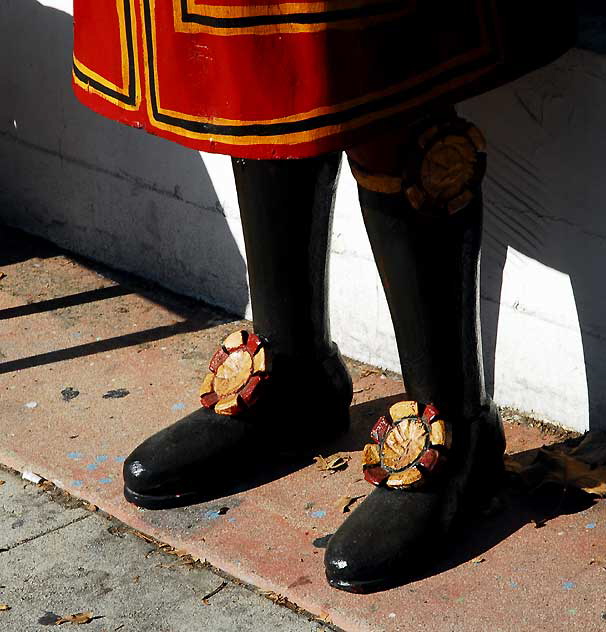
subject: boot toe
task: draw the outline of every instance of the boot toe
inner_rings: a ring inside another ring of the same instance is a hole
[[[434,493],[400,492],[377,487],[342,525],[329,541],[325,555],[325,566],[327,579],[330,585],[338,589],[356,593],[367,593],[385,589],[412,578],[419,573],[422,565],[431,552],[431,543],[440,529],[439,511],[440,507],[440,497]]]
[[[217,415],[204,409],[200,409],[172,425],[151,436],[133,450],[123,465],[124,491],[127,500],[139,506],[152,509],[176,506],[211,497],[229,486],[229,464],[236,463],[243,468],[252,457],[255,434],[254,425],[250,421]]]

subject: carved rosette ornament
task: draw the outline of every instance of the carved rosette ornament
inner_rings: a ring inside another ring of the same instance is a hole
[[[437,124],[422,132],[418,137],[416,143],[417,150],[412,152],[405,179],[407,186],[404,192],[410,204],[419,211],[434,215],[446,213],[453,214],[465,208],[475,196],[486,171],[486,142],[478,127],[458,118]]]
[[[431,404],[424,405],[422,414],[419,414],[419,404],[415,401],[401,401],[391,406],[388,415],[380,417],[371,432],[371,437],[375,443],[366,445],[363,454],[363,466],[365,479],[375,485],[385,485],[390,488],[401,489],[420,487],[433,474],[437,472],[446,459],[446,454],[451,446],[451,431],[449,425],[439,417],[439,411]]]
[[[222,415],[234,415],[243,413],[256,403],[269,376],[269,356],[266,341],[255,334],[241,329],[227,336],[210,361],[209,372],[204,379],[200,389],[200,401],[202,406]]]

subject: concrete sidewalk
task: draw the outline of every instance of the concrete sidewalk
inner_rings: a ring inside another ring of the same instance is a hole
[[[0,527],[0,603],[11,609],[0,609],[0,629],[4,632],[33,632],[54,624],[59,617],[84,612],[91,613],[92,620],[84,629],[99,632],[188,632],[207,630],[214,632],[257,631],[312,632],[328,629],[323,623],[310,621],[311,616],[295,612],[279,605],[242,585],[220,575],[181,552],[162,547],[135,535],[127,526],[58,490],[25,482],[15,473],[0,471]]]

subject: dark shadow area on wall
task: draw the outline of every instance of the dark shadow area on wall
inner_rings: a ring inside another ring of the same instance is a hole
[[[494,390],[495,356],[503,273],[509,247],[570,278],[581,332],[589,401],[589,423],[591,429],[606,429],[606,298],[604,274],[606,267],[606,188],[604,180],[604,158],[606,146],[606,111],[602,105],[606,92],[606,58],[595,53],[606,52],[606,8],[603,3],[586,0],[579,3],[579,46],[587,50],[574,49],[550,66],[530,74],[511,84],[459,106],[461,114],[472,120],[485,132],[489,142],[489,167],[484,189],[486,210],[482,267],[482,318],[487,387],[490,393]],[[567,372],[572,368],[563,366],[555,369]],[[522,335],[519,345],[526,344]]]
[[[149,278],[179,292],[209,301],[237,314],[243,314],[248,300],[246,266],[231,232],[212,183],[199,153],[103,118],[78,103],[71,90],[72,16],[32,0],[4,0],[0,5],[0,195],[0,221],[44,237],[71,250],[118,268]]]
[[[606,54],[606,10],[603,0],[576,0],[577,11],[578,15],[578,36],[577,45],[581,48],[593,51],[599,53]]]

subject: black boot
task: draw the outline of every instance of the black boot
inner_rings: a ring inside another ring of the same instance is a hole
[[[419,401],[419,418],[423,412],[423,404],[433,404],[450,427],[451,441],[441,440],[437,450],[429,450],[445,464],[440,472],[429,472],[434,461],[421,459],[408,471],[423,479],[410,488],[392,489],[381,466],[366,472],[366,478],[380,484],[351,515],[330,540],[325,557],[327,579],[333,587],[352,592],[370,592],[387,588],[415,577],[427,569],[433,555],[437,553],[465,498],[470,498],[495,484],[503,467],[504,436],[498,411],[485,395],[478,315],[478,280],[482,219],[482,200],[478,185],[474,188],[472,201],[465,195],[466,207],[453,214],[446,212],[434,216],[415,210],[403,192],[388,194],[369,191],[359,186],[359,194],[365,222],[392,316],[408,399]],[[377,455],[382,448],[368,446],[369,453]]]
[[[263,463],[268,450],[283,448],[304,448],[331,433],[348,428],[352,383],[336,346],[331,342],[327,309],[327,253],[339,155],[330,155],[306,160],[278,161],[234,160],[233,164],[245,240],[255,333],[264,341],[272,359],[271,376],[259,400],[248,410],[229,416],[202,408],[149,438],[131,453],[124,465],[125,496],[130,502],[151,509],[182,505],[226,494],[253,475],[252,468]]]

